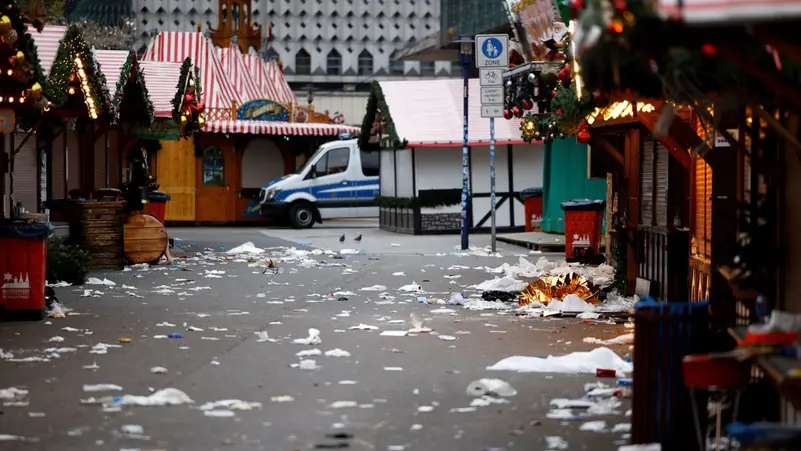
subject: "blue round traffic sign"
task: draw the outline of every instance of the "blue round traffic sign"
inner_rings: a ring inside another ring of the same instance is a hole
[[[503,49],[503,45],[500,40],[494,37],[489,37],[483,42],[481,49],[482,53],[486,58],[491,59],[496,59],[500,57],[502,53]]]

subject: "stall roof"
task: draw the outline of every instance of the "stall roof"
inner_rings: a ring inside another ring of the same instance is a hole
[[[145,80],[149,95],[153,104],[156,117],[172,117],[173,104],[171,103],[176,93],[181,71],[181,63],[153,61],[140,61],[140,66],[144,72]]]
[[[358,133],[358,128],[350,126],[338,124],[304,123],[296,123],[265,121],[231,120],[224,121],[220,120],[208,121],[203,131],[214,133],[223,133],[269,135],[306,136],[334,136],[346,133],[350,134],[354,134]]]
[[[248,102],[253,100],[264,99],[266,94],[260,90],[254,80],[254,76],[246,65],[238,46],[233,45],[227,48],[218,48],[219,55],[223,67],[224,73],[233,87],[240,95],[243,102]]]
[[[271,60],[264,63],[268,78],[272,84],[278,98],[272,99],[276,102],[287,107],[294,105],[299,103],[297,98],[293,91],[289,86],[284,76],[283,71],[276,60]]]
[[[242,104],[242,98],[229,81],[228,77],[224,70],[216,49],[210,40],[200,32],[161,32],[151,41],[142,60],[162,61],[182,63],[187,57],[191,58],[193,64],[200,69],[201,85],[203,89],[202,99],[207,108],[224,109],[230,109],[235,100],[238,104]]]
[[[248,54],[243,55],[245,64],[257,87],[264,99],[273,101],[280,104],[289,110],[292,104],[284,104],[287,98],[293,96],[290,89],[290,94],[280,92],[268,72],[267,66],[264,60],[257,54]],[[280,102],[278,99],[284,99]]]
[[[443,80],[411,81],[388,81],[379,83],[383,97],[399,139],[408,141],[407,147],[460,147],[463,142],[463,81],[458,79]],[[481,117],[480,87],[478,79],[470,79],[469,84],[469,128],[468,136],[470,146],[489,146],[490,132],[489,119]],[[495,122],[495,140],[497,145],[523,144],[519,128],[520,120],[507,120],[499,117]]]
[[[27,24],[28,30],[32,37],[37,48],[38,57],[45,76],[49,76],[50,72],[55,61],[60,44],[66,33],[68,27],[59,25],[45,25],[41,32],[37,32],[33,25]]]
[[[112,89],[121,78],[121,71],[123,66],[127,60],[130,53],[128,50],[95,50],[95,56],[102,72],[105,76],[110,89]]]

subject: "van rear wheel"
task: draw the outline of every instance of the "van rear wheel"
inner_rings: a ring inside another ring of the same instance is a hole
[[[291,226],[296,229],[303,229],[310,228],[313,226],[315,219],[315,210],[313,205],[307,202],[302,202],[294,204],[290,209],[289,218]]]

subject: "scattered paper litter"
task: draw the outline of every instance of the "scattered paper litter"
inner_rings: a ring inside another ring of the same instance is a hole
[[[32,438],[14,435],[6,434],[0,434],[0,442],[5,441],[13,441],[34,442],[38,442],[38,438]]]
[[[257,336],[257,342],[269,342],[274,343],[278,341],[275,339],[270,338],[268,333],[265,331],[260,331],[255,333]]]
[[[301,362],[294,364],[289,365],[294,368],[299,368],[303,370],[307,370],[309,371],[316,370],[320,368],[317,364],[315,360],[307,359],[299,361]]]
[[[200,406],[200,410],[207,411],[221,409],[247,411],[254,410],[262,408],[262,404],[257,402],[248,402],[236,399],[228,399],[212,402],[208,402]]]
[[[631,431],[631,423],[620,423],[613,426],[612,431],[614,433],[627,433]]]
[[[402,330],[385,330],[380,333],[380,336],[384,336],[401,337],[406,336],[408,335],[408,331]]]
[[[165,368],[160,366],[155,366],[150,369],[151,373],[156,374],[163,374],[168,372],[169,371]]]
[[[354,255],[359,254],[359,250],[355,249],[343,249],[339,251],[340,255]]]
[[[579,429],[580,431],[599,432],[604,432],[606,429],[606,422],[602,420],[597,421],[589,421],[582,424]]]
[[[438,335],[438,337],[440,340],[447,341],[453,341],[457,340],[457,337],[449,335]]]
[[[520,292],[526,287],[527,283],[512,276],[504,276],[506,277],[492,279],[470,287],[480,292],[489,291]]]
[[[48,342],[63,342],[64,340],[64,338],[59,336],[54,336],[49,339]]]
[[[487,370],[504,371],[514,371],[524,373],[530,372],[547,373],[581,373],[594,374],[598,368],[613,369],[622,374],[632,373],[632,364],[624,360],[608,348],[602,347],[588,352],[576,352],[561,356],[550,356],[546,358],[519,356],[508,357],[487,368]]]
[[[391,276],[405,276],[405,272],[395,272],[391,274],[393,275]]]
[[[375,326],[363,324],[358,324],[360,325],[349,327],[349,330],[378,330],[379,328]]]
[[[374,285],[372,286],[364,287],[359,290],[361,291],[387,291],[388,289],[386,286],[382,285]]]
[[[435,309],[430,311],[430,313],[435,314],[455,314],[456,312],[455,310],[447,308],[438,308],[440,309]]]
[[[349,352],[339,348],[336,348],[325,352],[325,356],[332,357],[350,357],[351,355]]]
[[[140,425],[123,425],[121,428],[122,433],[129,435],[143,435],[144,433],[144,428]]]
[[[257,247],[251,242],[247,242],[226,252],[226,254],[230,255],[247,254],[255,254],[253,255],[261,254],[266,251]]]
[[[0,389],[0,400],[5,401],[17,401],[25,398],[29,394],[29,390],[18,389],[14,387],[12,387],[5,389]]]
[[[568,449],[568,443],[562,438],[558,436],[546,436],[545,439],[547,444],[546,447],[547,450],[561,450]]]
[[[121,386],[113,384],[83,384],[83,392],[90,392],[111,391],[120,391],[123,389]]]
[[[279,403],[290,402],[295,401],[293,397],[288,395],[285,395],[281,396],[277,396],[271,397],[271,401],[274,402]]]
[[[662,451],[662,446],[658,442],[653,444],[648,444],[628,445],[622,446],[618,448],[618,451]]]
[[[403,368],[401,367],[384,367],[384,371],[393,372],[398,372],[403,371]]]
[[[617,345],[632,344],[634,341],[634,333],[629,333],[611,339],[605,340],[598,339],[593,337],[586,337],[582,340],[586,343],[595,344],[606,346],[613,345]]]
[[[404,292],[423,292],[422,287],[415,282],[413,281],[412,283],[407,285],[402,286],[397,290]]]
[[[60,301],[55,301],[49,306],[47,313],[49,318],[57,319],[61,318],[65,318],[67,313],[71,312],[73,310],[66,307]]]
[[[102,279],[102,280],[98,278],[93,277],[89,277],[91,278],[88,278],[85,284],[88,285],[99,285],[112,286],[116,286],[116,283],[106,278]]]
[[[517,391],[508,383],[500,379],[494,379],[484,378],[472,382],[467,388],[467,394],[475,397],[488,396],[492,396],[511,397],[516,395]]]
[[[230,410],[208,410],[204,411],[204,416],[215,417],[234,417],[236,413]]]
[[[320,330],[313,328],[308,329],[308,337],[295,339],[293,341],[294,344],[309,345],[318,345],[322,343],[320,336]]]
[[[417,410],[418,410],[418,412],[426,413],[431,412],[434,410],[434,406],[430,406],[426,405],[427,406],[419,406]]]
[[[84,404],[98,404],[121,405],[127,405],[149,407],[171,406],[195,403],[192,399],[181,390],[173,388],[167,388],[155,392],[148,396],[126,395],[119,397],[109,397],[98,399],[92,398],[80,401]]]
[[[357,407],[358,403],[354,401],[335,401],[329,405],[329,407],[334,409],[349,408]]]
[[[338,382],[339,385],[356,385],[357,383],[356,381],[348,380],[343,380]]]
[[[296,353],[296,357],[300,357],[317,356],[322,355],[322,351],[320,349],[314,348],[313,349],[303,350]]]

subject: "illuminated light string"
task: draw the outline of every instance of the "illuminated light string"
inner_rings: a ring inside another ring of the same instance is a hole
[[[635,110],[638,112],[648,113],[656,111],[656,107],[650,103],[640,102],[633,104],[628,101],[621,101],[604,108],[596,108],[586,119],[587,123],[591,125],[598,119],[605,121],[613,120],[626,117],[633,117]]]
[[[92,91],[88,81],[87,75],[84,69],[83,63],[80,57],[76,56],[74,61],[80,85],[84,98],[85,103],[88,109],[89,116],[93,119],[97,119],[98,116],[95,101],[92,95]],[[70,87],[70,93],[74,94],[74,89]]]

